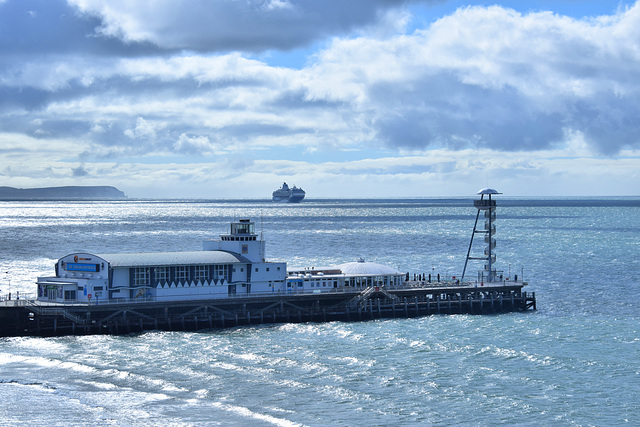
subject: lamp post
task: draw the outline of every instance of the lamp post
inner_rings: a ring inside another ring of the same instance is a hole
[[[9,273],[10,272],[6,271],[5,274],[7,274],[8,282],[8,300],[11,300],[11,291],[10,287],[11,285]]]

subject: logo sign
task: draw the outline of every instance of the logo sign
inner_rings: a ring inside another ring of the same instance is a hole
[[[97,264],[72,263],[67,263],[65,267],[67,271],[71,271],[92,272],[98,272],[99,270],[99,265]]]

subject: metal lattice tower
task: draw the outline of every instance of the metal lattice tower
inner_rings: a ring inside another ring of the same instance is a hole
[[[481,260],[485,262],[484,267],[484,271],[479,272],[479,280],[490,282],[494,281],[497,277],[497,273],[494,267],[496,260],[496,256],[494,252],[496,245],[495,235],[496,231],[495,220],[496,222],[496,201],[492,199],[492,195],[503,194],[491,188],[485,188],[476,193],[480,196],[480,200],[475,200],[474,205],[478,210],[463,270],[461,281],[464,281],[467,265],[469,260]],[[475,234],[484,234],[484,241],[486,245],[484,249],[484,256],[478,257],[474,257],[470,256]],[[483,230],[478,228],[478,222],[482,211],[485,219]]]

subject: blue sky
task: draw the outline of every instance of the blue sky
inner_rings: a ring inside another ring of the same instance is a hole
[[[488,185],[512,196],[639,195],[640,185],[640,3],[633,1],[528,1],[474,2],[435,0],[192,0],[186,9],[182,1],[156,0],[151,10],[146,3],[127,0],[0,0],[0,185],[25,188],[64,185],[115,185],[131,197],[266,197],[284,181],[305,188],[309,197],[416,197],[469,195]]]

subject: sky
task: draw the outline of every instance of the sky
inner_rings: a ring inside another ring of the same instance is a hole
[[[268,198],[283,182],[303,188],[311,198],[437,197],[470,196],[487,186],[510,196],[640,196],[640,1],[552,0],[498,0],[494,1],[416,0],[0,0],[0,186],[27,188],[74,185],[114,185],[132,198]]]

